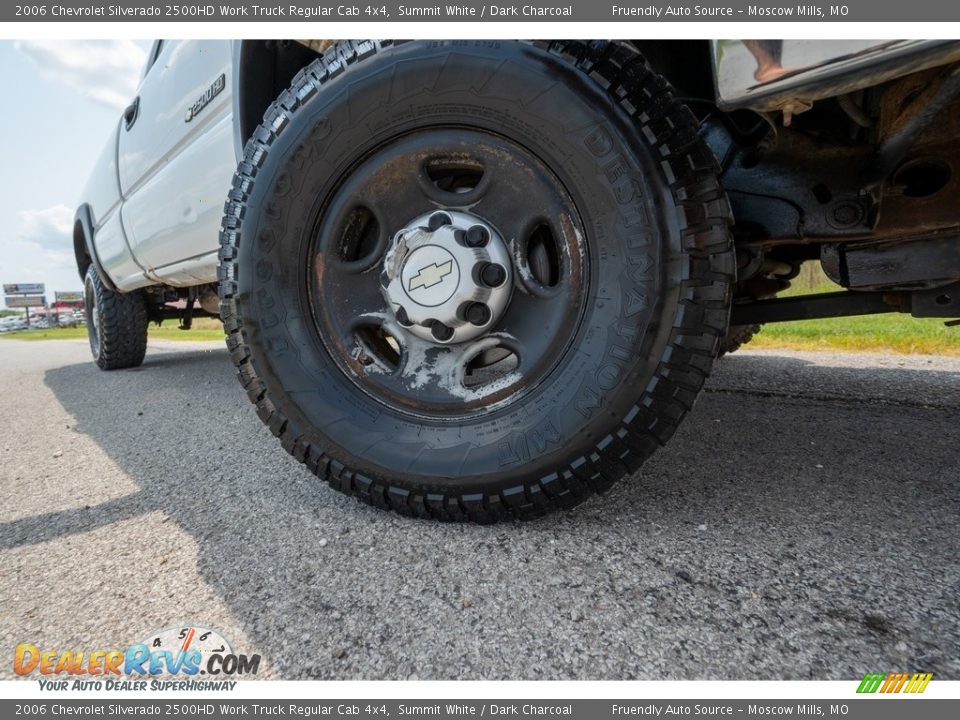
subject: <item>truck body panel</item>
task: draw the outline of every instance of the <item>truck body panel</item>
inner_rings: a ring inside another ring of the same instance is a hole
[[[149,276],[177,286],[185,281],[191,285],[214,281],[216,277],[218,232],[222,217],[225,189],[236,166],[231,118],[228,112],[195,138],[189,146],[190,151],[177,153],[125,200],[123,217],[125,230],[138,263],[143,266]],[[190,259],[204,257],[210,260],[198,276],[178,279],[169,274],[168,266]]]
[[[124,115],[96,167],[83,197],[91,205],[97,228],[95,240],[103,267],[118,290],[124,291],[158,283],[185,287],[216,281],[218,233],[226,187],[236,165],[231,95],[233,50],[229,41],[187,41],[164,41],[152,56],[139,86],[132,122]],[[102,238],[102,225],[114,212],[118,220]]]
[[[914,72],[960,59],[960,45],[954,40],[816,40],[793,39],[767,42],[779,45],[777,52],[783,71],[768,79],[755,78],[758,60],[751,52],[747,42],[738,40],[711,40],[714,79],[718,106],[725,110],[744,108],[767,111],[780,110],[791,105],[802,106],[822,98],[836,96],[861,89]]]

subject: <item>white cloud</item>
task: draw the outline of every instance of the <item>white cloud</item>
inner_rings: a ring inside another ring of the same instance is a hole
[[[47,250],[59,251],[72,250],[72,230],[74,214],[67,206],[60,204],[41,210],[28,210],[18,212],[18,227],[16,235],[20,240],[37,245]]]
[[[14,43],[15,48],[35,62],[44,76],[52,80],[62,82],[102,105],[118,109],[124,108],[134,96],[145,57],[145,51],[134,42],[127,40],[21,40]]]
[[[74,290],[81,286],[76,269],[72,243],[73,212],[62,204],[43,209],[18,212],[18,228],[12,236],[0,237],[0,281],[7,283],[47,282],[47,297],[52,299],[54,290]]]

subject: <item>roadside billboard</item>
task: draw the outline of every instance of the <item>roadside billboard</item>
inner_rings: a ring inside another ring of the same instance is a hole
[[[46,300],[45,296],[5,296],[5,303],[7,308],[21,308],[46,307]]]
[[[45,291],[45,283],[21,283],[19,284],[3,284],[3,291],[5,295],[14,295],[18,294],[31,295],[43,295]]]
[[[53,304],[53,309],[64,308],[81,308],[84,304],[84,293],[81,291],[55,291],[55,300]]]

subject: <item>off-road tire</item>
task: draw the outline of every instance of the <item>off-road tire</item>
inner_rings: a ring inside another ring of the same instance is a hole
[[[726,355],[737,351],[738,349],[752,340],[756,333],[760,331],[762,326],[758,324],[744,325],[730,326],[728,334],[722,340],[720,346],[720,356]]]
[[[91,350],[95,363],[103,370],[113,370],[136,367],[142,364],[146,353],[148,320],[146,301],[142,292],[118,293],[110,290],[104,286],[95,268],[91,264],[85,276],[86,320]],[[90,298],[95,302],[97,319],[93,320],[93,309],[90,305]]]
[[[636,469],[671,436],[698,396],[727,331],[734,266],[730,231],[731,215],[714,156],[700,138],[694,115],[630,45],[614,42],[451,42],[403,43],[351,41],[339,43],[299,73],[267,111],[263,122],[248,141],[230,191],[221,232],[220,298],[228,345],[241,382],[260,417],[286,450],[332,487],[379,508],[422,517],[483,522],[537,516],[554,509],[571,507]],[[453,113],[474,105],[477,120],[522,134],[531,144],[539,137],[559,154],[569,149],[569,178],[585,163],[594,171],[580,188],[588,202],[608,210],[587,220],[601,227],[615,251],[623,247],[624,224],[643,222],[657,260],[651,268],[626,262],[627,252],[596,269],[604,287],[591,289],[588,311],[607,320],[569,353],[583,371],[574,382],[572,358],[555,371],[556,381],[532,400],[526,395],[507,411],[447,424],[412,420],[359,393],[331,361],[309,320],[308,274],[301,258],[307,198],[300,190],[320,162],[333,164],[351,142],[362,144],[380,127],[421,117],[448,102]],[[599,162],[557,132],[571,132],[591,112],[594,124],[607,130],[615,147]],[[637,199],[622,210],[604,177],[622,179],[625,173],[637,183]],[[634,299],[641,308],[635,326],[613,325]],[[527,133],[513,117],[518,115],[530,126]],[[529,78],[541,75],[536,93]]]

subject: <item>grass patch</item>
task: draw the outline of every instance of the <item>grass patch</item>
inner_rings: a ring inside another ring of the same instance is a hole
[[[193,328],[187,332],[179,329],[176,321],[165,321],[163,325],[158,327],[154,324],[149,325],[148,338],[153,339],[184,341],[202,341],[223,340],[224,334],[221,323],[217,320],[210,318],[196,318],[193,323]],[[6,338],[32,341],[39,340],[87,339],[87,330],[85,326],[75,327],[36,329],[26,330],[0,334],[0,339]]]
[[[891,353],[900,354],[927,354],[960,356],[960,327],[946,327],[942,318],[914,318],[906,314],[891,313],[856,317],[807,320],[765,325],[749,344],[750,348]],[[223,340],[224,335],[220,321],[210,318],[196,318],[190,331],[179,331],[176,321],[166,321],[161,327],[151,324],[148,335],[152,339],[188,341]],[[841,290],[823,275],[818,266],[810,265],[783,296],[792,296]],[[36,340],[87,338],[86,327],[22,331],[0,334],[0,338]]]
[[[960,327],[946,327],[944,318],[914,318],[907,313],[884,314],[766,324],[750,343],[751,348],[863,352],[883,352],[899,354],[927,354],[960,356]],[[818,266],[808,265],[805,271],[781,297],[836,292],[844,289],[829,281]]]
[[[864,352],[885,352],[901,354],[928,354],[960,356],[960,327],[946,327],[943,319],[929,318],[914,318],[905,314],[891,313],[887,314],[840,318],[806,320],[765,325],[749,344],[750,348]]]

